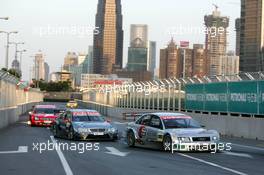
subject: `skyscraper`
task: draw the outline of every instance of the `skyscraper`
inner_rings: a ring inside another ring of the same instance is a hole
[[[194,44],[193,47],[193,76],[202,77],[206,75],[206,54],[205,49],[204,49],[202,44]]]
[[[92,74],[93,70],[93,46],[89,46],[88,50],[88,54],[87,54],[85,59],[83,63],[82,73],[85,74]]]
[[[40,51],[39,53],[35,54],[34,64],[33,71],[33,79],[38,80],[45,80],[45,71],[44,60],[44,56]]]
[[[206,57],[207,63],[207,75],[209,76],[218,75],[222,74],[222,69],[223,71],[222,64],[222,60],[221,60],[226,53],[227,43],[227,29],[229,25],[229,18],[227,17],[221,16],[220,11],[218,11],[217,5],[215,9],[211,15],[207,15],[204,17],[205,25],[207,29],[205,44],[206,53],[207,53]]]
[[[151,72],[153,76],[154,77],[156,66],[156,42],[154,41],[149,41],[148,44],[149,42],[148,47],[148,68],[147,70]]]
[[[263,58],[264,36],[264,22],[263,18],[264,6],[263,0],[241,0],[241,29],[240,40],[241,38],[240,45],[240,71],[245,72],[252,72],[263,71],[264,69]]]
[[[223,74],[228,75],[235,75],[239,73],[239,56],[236,56],[235,53],[236,52],[230,51],[225,55],[227,56],[224,56],[223,63],[224,71],[223,69]]]
[[[171,78],[180,78],[182,73],[182,65],[180,57],[180,51],[175,43],[173,39],[171,41],[165,49],[161,49],[160,52],[160,70],[159,68],[160,73],[159,77],[160,79]]]
[[[98,30],[94,35],[94,70],[93,68],[94,73],[105,74],[111,74],[116,66],[117,67],[122,68],[123,60],[123,40],[122,17],[122,11],[121,0],[99,0],[98,5],[96,17],[96,26]]]
[[[64,63],[63,68],[64,70],[69,71],[69,67],[72,66],[77,66],[78,64],[78,55],[74,52],[68,52],[65,57],[64,59]]]
[[[133,47],[133,44],[137,43],[135,41],[139,40],[140,39],[142,43],[142,47],[143,47],[147,48],[148,44],[148,26],[145,24],[132,24],[130,27],[130,46]]]
[[[14,59],[12,62],[12,69],[16,70],[18,73],[21,73],[20,67],[20,63],[19,62],[17,59]]]
[[[180,50],[180,62],[182,65],[180,66],[181,72],[181,77],[186,78],[186,77],[190,77],[192,76],[193,68],[193,49],[187,48],[182,48],[178,49]]]
[[[130,46],[128,49],[128,60],[127,67],[129,71],[147,71],[148,67],[148,46],[147,41],[148,43],[147,36],[148,34],[147,29],[147,25],[143,25],[133,24],[132,26],[131,24],[130,39]]]
[[[235,22],[235,26],[236,36],[236,56],[239,56],[240,54],[240,41],[241,29],[241,25],[240,18],[237,18]]]
[[[44,67],[45,77],[44,79],[47,83],[49,80],[49,76],[50,68],[47,62],[44,62]]]

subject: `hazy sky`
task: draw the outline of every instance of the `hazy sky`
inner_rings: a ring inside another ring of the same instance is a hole
[[[0,30],[4,30],[9,31],[14,30],[18,30],[19,34],[10,36],[10,41],[23,41],[27,44],[22,47],[29,51],[23,57],[23,61],[22,65],[23,69],[24,79],[28,79],[29,75],[29,71],[33,64],[33,56],[38,50],[42,50],[46,57],[46,61],[50,66],[52,71],[59,70],[63,62],[64,57],[68,51],[82,52],[86,53],[93,40],[92,29],[95,24],[95,17],[98,0],[0,0],[0,17],[7,16],[11,17],[9,21],[0,20]],[[127,60],[127,49],[130,37],[129,32],[130,24],[148,24],[149,28],[149,39],[157,42],[157,55],[159,60],[159,49],[165,46],[173,35],[176,42],[188,40],[192,43],[204,43],[205,38],[204,34],[197,32],[198,29],[203,29],[204,17],[205,14],[211,14],[214,9],[212,5],[214,3],[218,5],[222,15],[230,17],[230,28],[229,26],[230,36],[228,37],[229,45],[229,49],[235,50],[235,19],[240,16],[240,0],[145,0],[122,0],[122,4],[124,36],[124,59]],[[5,63],[5,55],[6,35],[0,34],[0,67],[4,67]],[[14,46],[10,47],[10,65],[14,57]]]

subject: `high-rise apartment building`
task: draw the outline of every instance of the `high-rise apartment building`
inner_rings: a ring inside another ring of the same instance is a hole
[[[223,74],[226,75],[235,75],[239,73],[239,56],[236,56],[235,53],[236,52],[230,51],[223,57]]]
[[[105,74],[111,74],[116,66],[117,67],[122,68],[123,60],[123,34],[122,23],[121,0],[99,0],[98,3],[96,18],[96,27],[98,31],[94,33],[94,55],[93,63],[94,61],[93,69],[94,73]]]
[[[33,70],[33,79],[38,80],[45,80],[45,70],[44,61],[44,57],[43,53],[40,52],[36,54],[35,55]]]
[[[180,60],[182,61],[180,61],[182,65],[180,66],[181,72],[181,77],[185,78],[186,77],[190,77],[192,76],[193,68],[193,49],[187,48],[180,48]]]
[[[171,41],[165,49],[161,49],[160,52],[160,60],[159,77],[160,79],[171,78],[180,78],[182,74],[182,63],[180,57],[180,51],[177,46],[173,39]]]
[[[263,57],[264,35],[264,19],[263,21],[264,5],[263,0],[241,0],[241,21],[240,19],[241,24],[240,45],[240,71],[245,72],[254,72],[263,71],[264,69]]]
[[[227,29],[229,25],[229,18],[224,16],[221,16],[220,11],[218,11],[218,7],[216,7],[216,8],[211,15],[207,15],[204,17],[205,25],[207,29],[206,36],[205,44],[207,65],[207,75],[209,76],[218,75],[222,74],[222,60],[221,60],[226,53],[227,43],[227,36],[228,32]]]
[[[71,66],[75,66],[78,65],[78,55],[74,52],[68,52],[64,59],[64,63],[63,68],[64,70],[69,71],[69,67]]]
[[[205,49],[204,49],[202,44],[194,44],[193,47],[193,71],[192,76],[202,77],[206,75],[206,69],[207,71],[206,66],[207,68],[206,63],[206,54]]]

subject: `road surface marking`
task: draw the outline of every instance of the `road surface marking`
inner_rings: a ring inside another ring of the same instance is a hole
[[[233,144],[232,142],[232,145],[240,147],[252,149],[260,151],[264,151],[264,148],[260,148],[251,146],[242,145],[238,144]]]
[[[228,155],[242,157],[249,158],[253,158],[251,155],[243,153],[237,153],[228,151],[224,151],[221,153]]]
[[[246,173],[240,172],[236,170],[222,166],[214,163],[210,162],[194,157],[184,154],[180,153],[177,153],[180,155],[184,157],[186,157],[190,159],[195,160],[202,163],[215,167],[231,172],[235,174],[242,175],[247,175]]]
[[[122,152],[113,147],[104,147],[110,152],[105,152],[105,153],[114,155],[123,157],[128,156],[126,155],[130,153],[126,152]]]
[[[59,157],[65,171],[66,175],[73,175],[72,171],[68,163],[61,150],[60,149],[56,149],[56,150],[57,153]],[[59,146],[57,146],[57,142],[54,137],[55,136],[50,136],[51,139],[54,145],[56,145],[56,148]]]
[[[19,146],[17,151],[0,151],[0,154],[8,154],[21,153],[27,153],[28,151],[28,147],[26,146]]]

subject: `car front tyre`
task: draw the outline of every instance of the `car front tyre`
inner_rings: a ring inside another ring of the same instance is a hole
[[[171,151],[172,149],[172,140],[170,135],[165,135],[163,139],[163,150],[166,151]]]
[[[75,140],[75,137],[73,128],[71,127],[69,130],[68,135],[68,139],[71,140]]]
[[[127,134],[127,143],[129,147],[134,147],[135,145],[135,136],[133,132],[131,131],[130,130]]]

